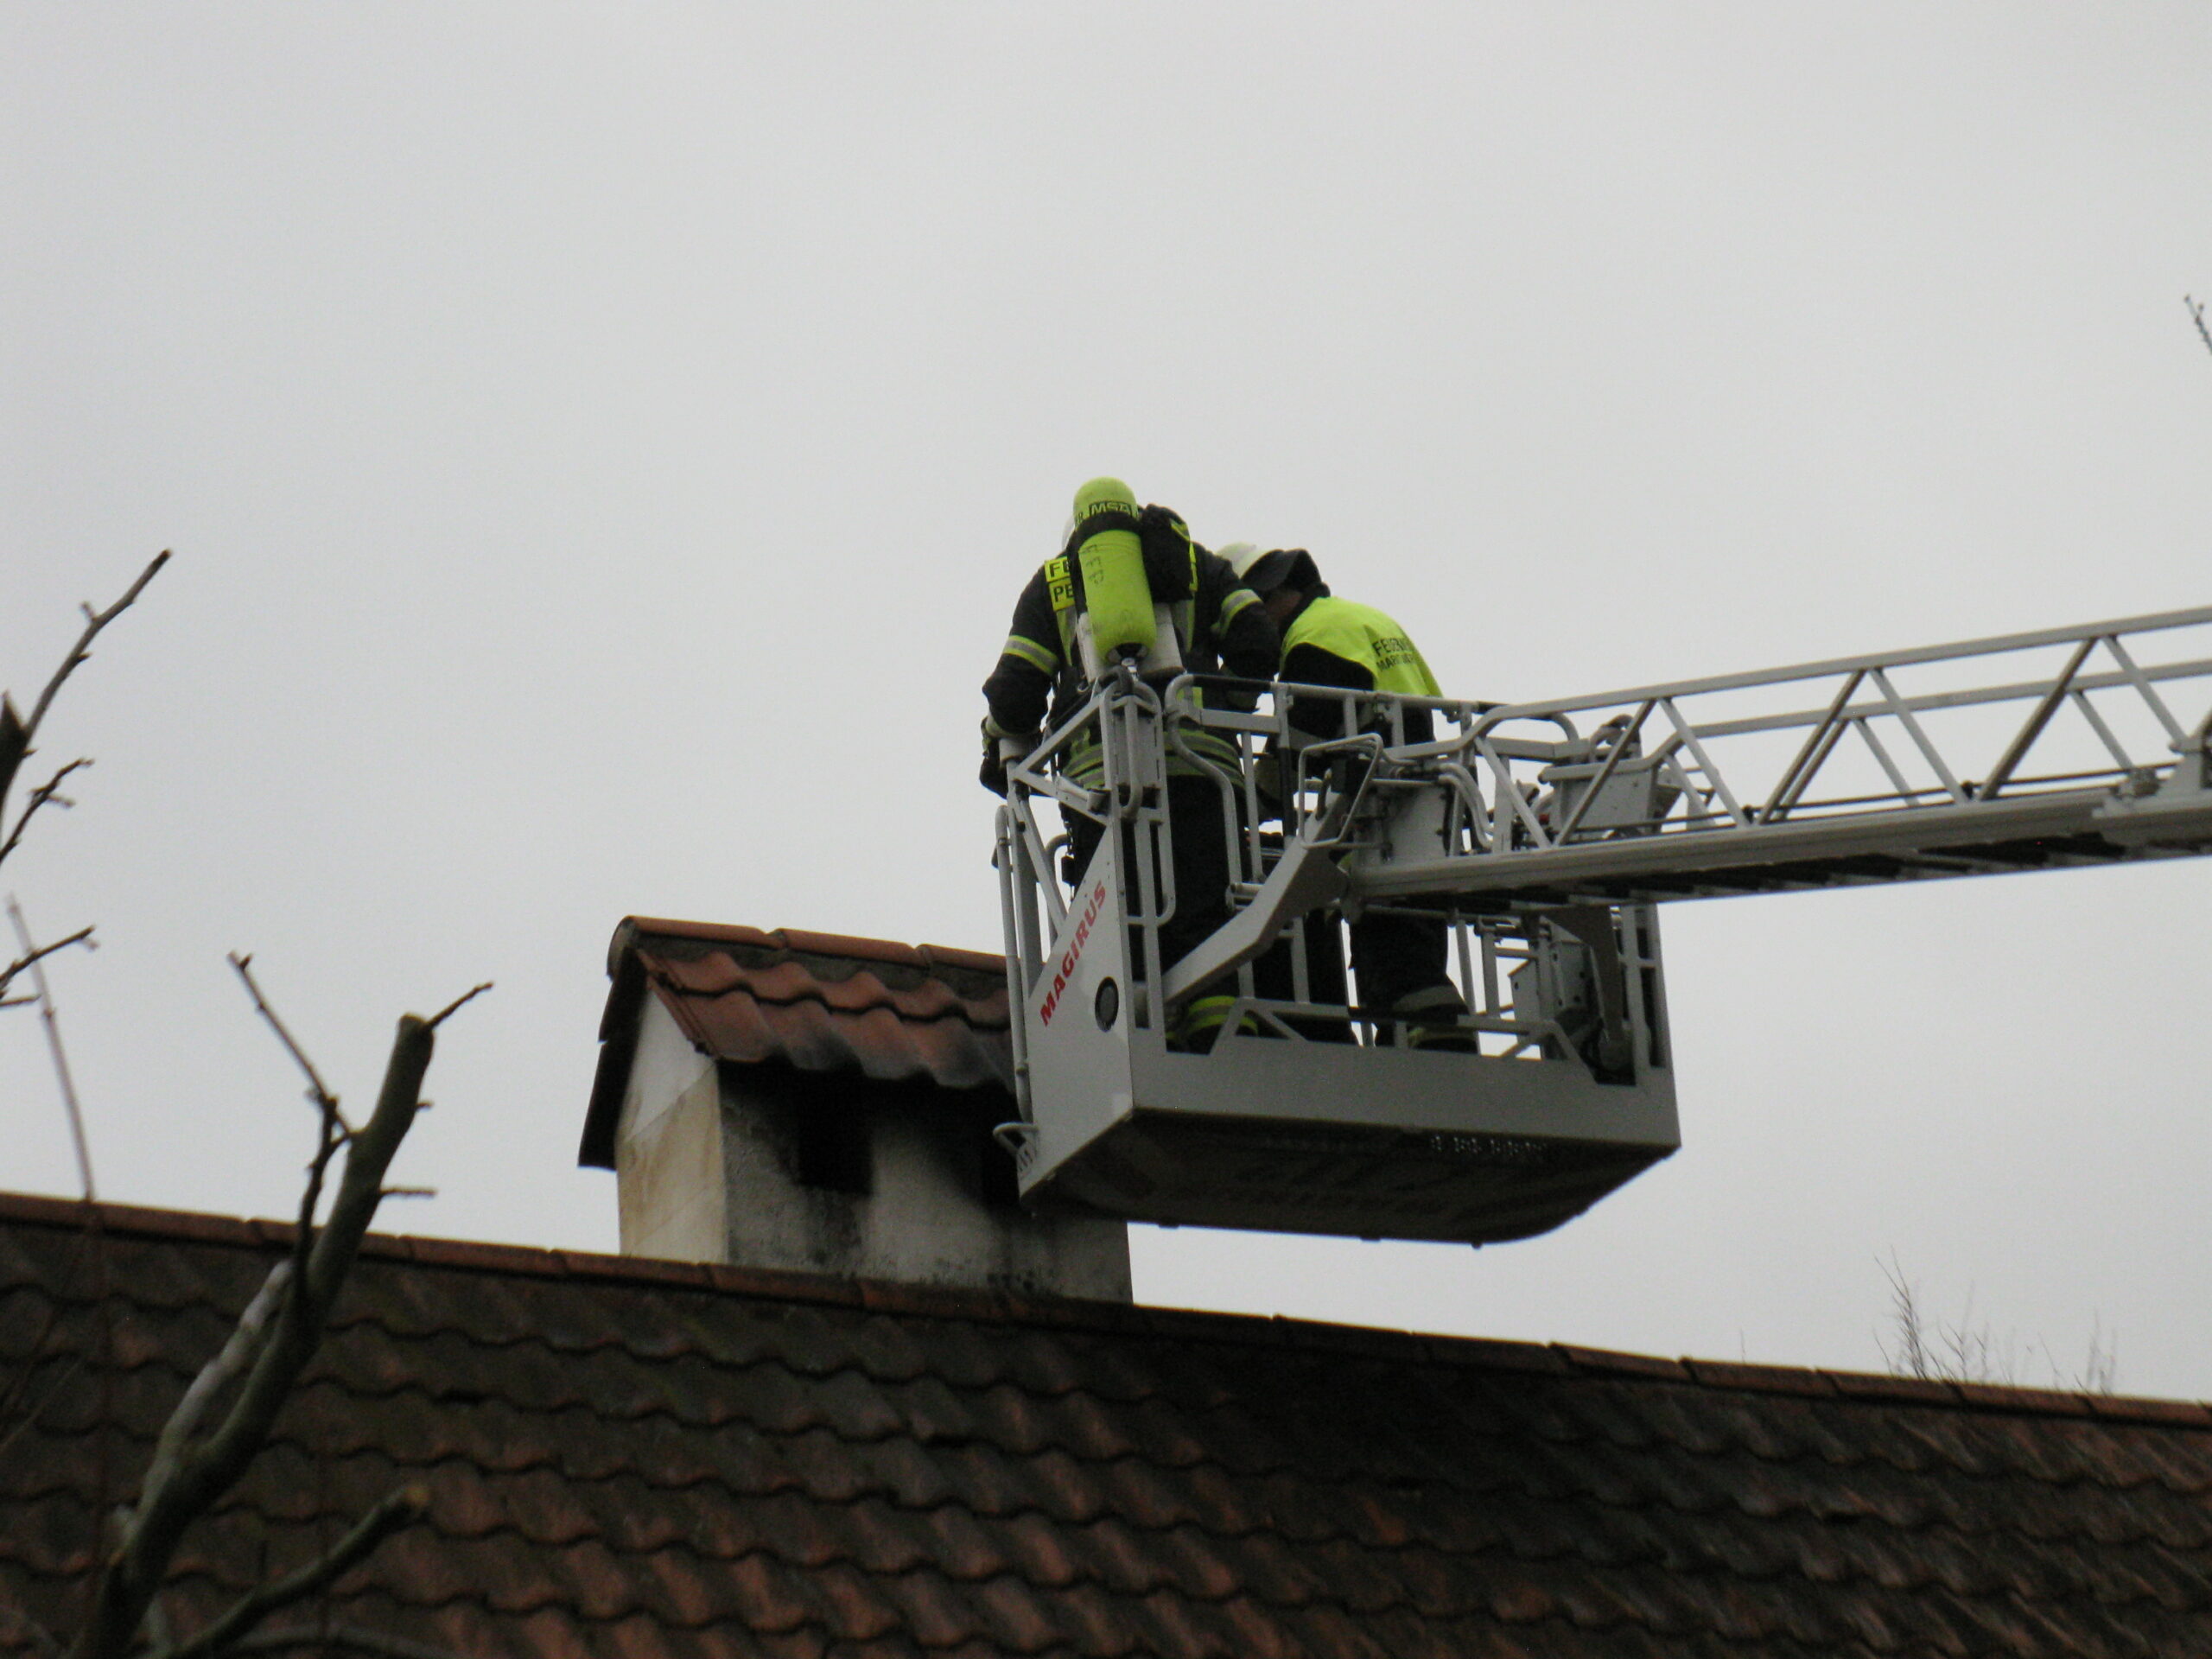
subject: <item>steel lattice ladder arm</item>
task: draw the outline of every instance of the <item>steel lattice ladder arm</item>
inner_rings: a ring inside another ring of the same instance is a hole
[[[1460,780],[1463,798],[1479,790],[1481,811],[1464,810],[1438,850],[1395,832],[1348,862],[1351,892],[1363,898],[1643,901],[1893,881],[2212,853],[2212,607],[2016,635],[1474,711],[1470,704],[1435,704],[1459,729],[1435,743],[1389,749],[1384,776]]]

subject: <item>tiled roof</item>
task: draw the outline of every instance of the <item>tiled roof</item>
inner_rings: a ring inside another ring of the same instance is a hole
[[[273,1446],[179,1554],[169,1614],[187,1631],[265,1571],[288,1571],[385,1492],[409,1482],[428,1488],[429,1514],[339,1582],[329,1605],[277,1618],[295,1628],[321,1618],[461,1655],[558,1659],[908,1659],[1465,1658],[1469,1656],[2138,1656],[2212,1653],[2212,1413],[2197,1407],[1413,1336],[1255,1318],[923,1291],[654,1262],[385,1237],[372,1240],[309,1379],[284,1409]],[[284,1226],[108,1209],[105,1275],[115,1289],[115,1369],[80,1361],[95,1333],[78,1205],[0,1199],[0,1653],[34,1651],[9,1604],[66,1632],[93,1547],[101,1467],[111,1503],[137,1478],[159,1421],[281,1249]],[[116,1427],[99,1452],[102,1401]]]
[[[610,995],[601,1024],[601,1053],[579,1156],[582,1164],[613,1167],[615,1127],[646,992],[658,998],[696,1047],[720,1060],[789,1065],[804,1072],[853,1074],[881,1083],[917,1081],[947,1089],[1010,1090],[1013,1073],[1003,961],[1001,957],[942,946],[920,946],[811,932],[630,917],[616,931],[609,952]]]

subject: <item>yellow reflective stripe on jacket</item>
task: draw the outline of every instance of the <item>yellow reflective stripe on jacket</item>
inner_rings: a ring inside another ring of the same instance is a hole
[[[1014,657],[1048,676],[1058,674],[1061,658],[1046,646],[1017,634],[1010,634],[1002,647],[1002,654]]]
[[[1256,594],[1248,588],[1239,588],[1230,591],[1222,601],[1219,614],[1220,626],[1224,626],[1246,608],[1260,601]]]
[[[1431,671],[1402,626],[1376,608],[1329,595],[1314,599],[1294,618],[1282,641],[1285,657],[1300,646],[1309,646],[1367,669],[1377,690],[1415,696],[1439,696],[1441,693]]]
[[[1085,787],[1098,787],[1103,779],[1103,753],[1096,734],[1087,730],[1077,734],[1070,742],[1061,770],[1065,778]],[[1185,727],[1182,741],[1197,755],[1233,772],[1238,765],[1235,741],[1207,731]],[[1205,776],[1203,769],[1170,747],[1166,755],[1166,770],[1169,776]]]

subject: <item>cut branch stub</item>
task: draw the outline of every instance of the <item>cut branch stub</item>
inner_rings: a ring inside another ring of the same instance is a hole
[[[0,693],[0,804],[4,804],[16,773],[29,749],[29,732],[10,698]]]

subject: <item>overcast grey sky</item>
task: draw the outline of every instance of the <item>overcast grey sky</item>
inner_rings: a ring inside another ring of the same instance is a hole
[[[613,1249],[613,1179],[574,1169],[611,929],[630,912],[995,947],[988,798],[973,784],[976,687],[1077,480],[1109,470],[1185,513],[1201,539],[1307,544],[1341,590],[1400,613],[1452,692],[1519,699],[2212,602],[2212,364],[2181,302],[2212,292],[2212,12],[2201,5],[1499,6],[31,5],[5,0],[0,27],[0,684],[33,695],[73,634],[78,601],[110,599],[159,547],[178,556],[66,694],[46,753],[97,753],[76,811],[43,822],[5,877],[43,931],[97,919],[105,948],[53,969],[108,1197],[240,1213],[288,1211],[310,1129],[295,1082],[223,964],[242,948],[342,1091],[369,1096],[394,1016],[498,981],[449,1030],[400,1174],[442,1193],[382,1217],[399,1230]],[[1948,1318],[1973,1301],[2033,1382],[2116,1327],[2123,1388],[2212,1396],[2212,1141],[2203,1051],[2212,865],[2190,864],[1675,907],[1665,918],[1685,1147],[1677,1158],[1555,1236],[1491,1251],[1138,1230],[1144,1298],[1732,1358],[1876,1367],[1891,1250]],[[0,1186],[73,1191],[67,1140],[34,1021],[0,1018]]]

